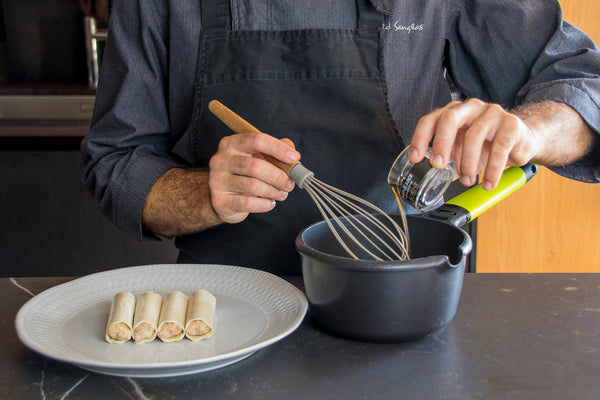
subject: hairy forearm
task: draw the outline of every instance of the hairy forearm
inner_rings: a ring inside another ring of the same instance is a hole
[[[562,166],[574,162],[584,156],[592,149],[596,135],[575,110],[568,106],[554,102],[544,102],[540,103],[528,103],[512,111],[525,122],[540,139],[538,143],[540,144],[538,152],[531,161],[545,166]]]
[[[171,237],[199,232],[222,223],[212,207],[208,179],[209,175],[208,170],[173,168],[164,173],[154,184],[146,197],[142,211],[142,223],[145,228],[158,235]]]

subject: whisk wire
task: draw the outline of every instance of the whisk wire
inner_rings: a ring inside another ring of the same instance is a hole
[[[370,222],[388,237],[397,247],[401,249],[403,254],[407,253],[403,232],[397,223],[379,208],[355,195],[341,191],[330,185],[314,179],[329,194],[338,201],[346,205],[356,213],[362,216]],[[364,237],[374,246],[383,253],[386,254],[370,240],[369,236],[355,226],[351,220],[356,221],[364,229],[391,251],[395,254],[393,256],[402,258],[390,244],[388,241],[384,240],[378,235],[367,225],[353,214],[341,207],[338,207],[342,215],[347,215],[350,220],[350,224]],[[385,224],[373,215],[357,204],[365,206],[385,217],[392,226],[396,228],[396,234]],[[334,207],[338,205],[334,201],[326,197]],[[353,200],[358,203],[354,203],[346,198]]]
[[[342,222],[338,215],[345,215],[345,221],[364,237],[368,242],[387,258],[390,257],[374,243],[364,232],[360,231],[356,225],[352,221],[350,213],[330,198],[326,196],[319,190],[318,186],[310,185],[308,190],[318,192],[313,194],[313,197],[327,212],[323,215],[335,236],[341,238],[335,227],[331,225],[331,219],[343,230],[350,239],[373,258],[380,261],[381,258],[369,250],[369,248],[363,245],[351,232],[346,223]],[[359,259],[349,248],[343,241],[343,246],[352,257]],[[331,210],[335,208],[335,212]]]
[[[391,260],[394,256],[398,259],[402,258],[391,246],[364,223],[348,210],[341,206],[343,204],[349,207],[352,211],[357,212],[362,216],[367,219],[388,236],[393,239],[386,231],[387,227],[371,215],[366,212],[338,194],[325,188],[320,188],[319,185],[311,185],[311,189],[318,191],[321,201],[327,202],[338,214],[334,212],[328,207],[329,214],[323,216],[326,218],[330,217],[337,223],[351,240],[373,258],[378,261],[382,259],[374,253],[350,232],[346,225],[350,225],[354,231],[359,233],[367,242],[385,258]],[[370,238],[374,238],[390,250],[392,255],[388,254],[377,244]],[[337,215],[345,215],[345,223],[340,220]],[[358,224],[372,236],[370,236],[356,225]],[[328,193],[326,194],[320,189],[324,189]]]
[[[345,232],[348,238],[375,260],[381,261],[382,257],[389,260],[408,259],[408,254],[406,248],[406,243],[401,229],[395,221],[379,208],[359,197],[343,191],[312,177],[305,182],[304,187],[307,191],[321,213],[337,240],[351,257],[359,259],[342,238],[332,221]],[[397,232],[396,234],[385,224],[362,207],[361,204],[384,216]],[[400,252],[391,245],[389,241],[376,234],[373,229],[356,216],[359,215],[365,219],[385,235]],[[369,243],[374,251],[372,251],[349,230],[348,224]],[[344,216],[344,222],[340,220],[339,215]],[[384,246],[387,250],[382,249],[380,245]]]
[[[329,214],[323,209],[329,207],[325,204],[323,200],[316,195],[308,183],[304,188],[311,198],[326,222],[330,230],[337,240],[339,244],[343,247],[348,254],[355,259],[359,259],[346,243],[341,237],[334,225],[332,224],[331,219],[334,219],[342,228],[347,229],[339,220],[335,214],[332,215],[332,218],[329,218]],[[347,234],[352,235],[347,232]]]

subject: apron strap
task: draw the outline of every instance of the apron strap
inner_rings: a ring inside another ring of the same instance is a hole
[[[203,30],[231,30],[231,22],[230,2],[227,0],[200,0],[201,9],[202,27]]]
[[[202,30],[231,30],[231,13],[229,0],[200,0],[202,19]],[[356,0],[357,4],[358,23],[357,25],[359,29],[374,28],[380,28],[383,24],[383,15],[392,15],[392,9],[386,0]]]

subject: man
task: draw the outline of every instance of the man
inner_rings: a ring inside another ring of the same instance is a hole
[[[392,213],[396,206],[385,177],[396,155],[409,143],[412,162],[419,162],[431,142],[433,166],[443,167],[451,157],[457,162],[460,180],[466,187],[474,183],[478,173],[483,173],[483,187],[492,190],[506,166],[535,162],[552,167],[566,177],[596,183],[600,178],[598,135],[600,128],[600,53],[588,37],[562,20],[559,4],[553,1],[464,0],[402,1],[363,0],[295,1],[158,0],[117,2],[113,11],[91,130],[82,145],[86,169],[84,179],[105,215],[140,241],[162,236],[175,238],[183,260],[249,266],[280,273],[300,272],[293,241],[296,233],[320,217],[310,199],[283,172],[261,158],[264,153],[289,164],[301,159],[321,180],[373,202]],[[266,133],[234,135],[206,110],[209,100],[218,99]],[[450,101],[457,90],[469,100]]]

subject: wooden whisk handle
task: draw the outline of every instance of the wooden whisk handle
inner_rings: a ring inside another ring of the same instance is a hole
[[[261,133],[261,131],[256,128],[223,104],[216,100],[212,100],[208,106],[209,110],[235,133]],[[262,154],[265,159],[285,172],[289,175],[290,171],[295,165],[300,163],[298,162],[291,164],[285,163],[269,155]]]

